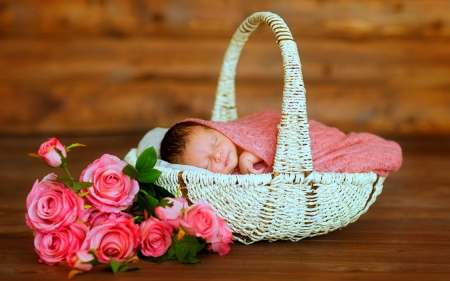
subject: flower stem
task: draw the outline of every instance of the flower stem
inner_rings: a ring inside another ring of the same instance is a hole
[[[69,178],[73,183],[74,179],[70,174],[68,169],[67,166],[64,166],[64,169]]]

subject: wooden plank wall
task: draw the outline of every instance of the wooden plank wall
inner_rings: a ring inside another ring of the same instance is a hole
[[[178,0],[0,0],[0,135],[31,135],[137,133],[156,127],[167,127],[185,117],[210,118],[217,80],[223,57],[232,35],[240,23],[253,12],[270,11],[279,14],[291,29],[299,50],[307,93],[308,116],[344,131],[366,131],[389,137],[423,137],[450,136],[450,0],[248,0],[200,0],[196,1]],[[261,26],[251,37],[245,47],[238,65],[236,81],[238,110],[241,117],[265,108],[280,109],[283,75],[280,51],[268,26]]]

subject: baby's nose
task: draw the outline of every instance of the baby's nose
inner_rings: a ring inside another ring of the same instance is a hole
[[[218,162],[220,161],[222,155],[222,151],[220,150],[216,152],[215,155],[215,161]]]

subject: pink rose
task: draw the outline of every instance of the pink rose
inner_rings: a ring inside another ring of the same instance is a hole
[[[132,204],[133,199],[139,190],[139,186],[137,180],[131,180],[130,177],[122,173],[122,169],[128,164],[114,155],[104,154],[103,156],[92,163],[81,173],[80,180],[82,182],[92,182],[94,186],[82,190],[82,192],[90,191],[86,196],[87,199],[102,212],[118,212],[125,209]]]
[[[98,251],[97,256],[99,261],[102,262],[109,263],[110,255],[116,262],[122,262],[130,258],[135,254],[140,242],[139,231],[139,227],[130,220],[123,217],[111,218],[96,226],[90,229],[82,246],[81,249],[93,249]]]
[[[77,251],[73,251],[69,253],[66,259],[68,264],[72,269],[84,271],[88,271],[92,269],[93,265],[89,263],[95,259],[94,255],[88,252],[88,250],[79,250]]]
[[[55,138],[51,138],[51,139],[41,145],[38,151],[38,154],[49,166],[54,167],[60,167],[63,162],[61,156],[58,152],[57,150],[59,150],[65,159],[67,155],[65,147]]]
[[[77,251],[81,246],[85,238],[88,231],[88,227],[82,223],[76,222],[63,228],[48,233],[44,233],[40,231],[36,231],[36,235],[34,241],[35,250],[40,257],[39,262],[48,264],[49,265],[55,265],[66,260],[67,255],[72,251]]]
[[[32,229],[36,229],[44,233],[47,233],[63,227],[72,223],[78,219],[82,219],[84,212],[84,201],[71,190],[67,188],[61,183],[56,181],[56,175],[52,173],[46,176],[40,183],[36,180],[31,191],[28,195],[26,201],[27,205],[26,224]]]
[[[180,222],[184,230],[189,234],[193,236],[200,237],[207,239],[211,237],[216,235],[219,231],[220,225],[214,210],[209,204],[203,201],[198,201],[198,202],[189,207],[186,212],[183,221]]]
[[[231,229],[227,223],[225,221],[218,217],[219,225],[219,232],[214,236],[208,237],[210,238],[206,240],[207,243],[211,243],[210,245],[206,246],[206,250],[214,252],[216,252],[220,255],[224,255],[228,253],[230,251],[230,247],[229,244],[234,242],[232,241],[233,237]]]
[[[146,256],[156,257],[160,257],[167,251],[171,244],[172,240],[172,227],[164,222],[152,217],[140,224],[141,246],[141,253]]]
[[[168,224],[173,227],[174,230],[178,229],[181,223],[182,217],[183,219],[184,210],[188,209],[188,202],[183,198],[178,198],[174,199],[168,197],[163,200],[168,200],[169,204],[172,204],[172,208],[168,206],[164,207],[159,206],[155,208],[155,213],[157,217],[164,221]]]
[[[91,228],[101,224],[105,221],[111,218],[125,217],[125,218],[130,220],[134,217],[130,214],[124,212],[112,213],[103,212],[99,211],[96,207],[90,207],[86,212],[83,218],[83,221],[88,222]]]

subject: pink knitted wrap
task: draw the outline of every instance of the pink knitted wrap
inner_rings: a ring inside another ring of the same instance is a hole
[[[351,133],[347,135],[335,128],[329,127],[313,120],[309,120],[310,144],[314,170],[320,172],[345,172],[352,173],[372,171],[385,178],[390,172],[398,171],[402,163],[402,152],[400,146],[392,141],[388,141],[369,133]],[[266,110],[229,122],[206,121],[201,119],[189,118],[181,122],[190,121],[205,125],[218,131],[229,138],[235,145],[253,153],[262,159],[265,167],[264,173],[272,171],[276,148],[278,130],[276,126],[280,123],[281,115],[278,111]]]

